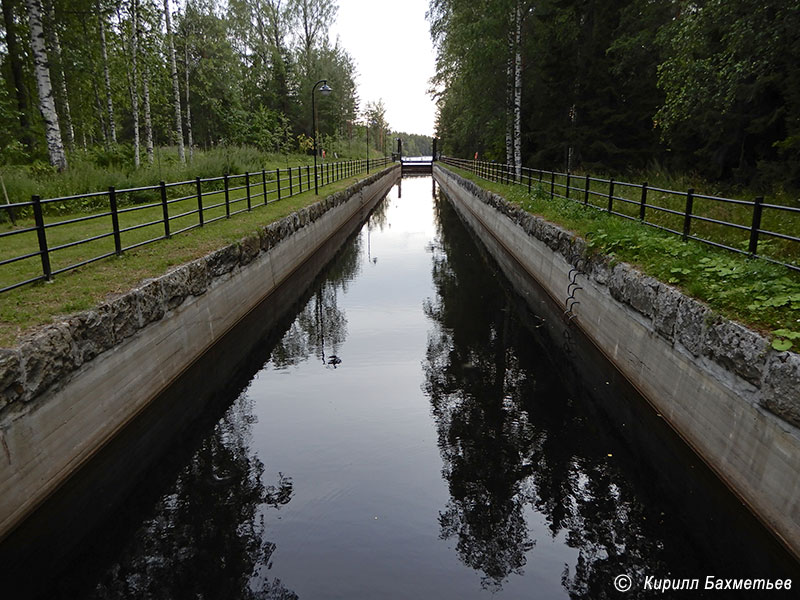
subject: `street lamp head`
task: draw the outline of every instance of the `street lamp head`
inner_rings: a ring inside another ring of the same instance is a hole
[[[320,93],[325,96],[327,96],[331,93],[332,89],[332,88],[328,86],[327,82],[324,82],[322,86],[319,89]]]

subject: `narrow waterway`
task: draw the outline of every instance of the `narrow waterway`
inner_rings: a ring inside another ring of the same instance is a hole
[[[640,589],[646,577],[793,577],[800,586],[795,563],[649,409],[587,345],[566,330],[544,297],[524,303],[473,239],[429,177],[405,179],[393,189],[302,298],[296,314],[264,339],[203,410],[206,414],[168,445],[131,492],[60,565],[43,598],[409,599],[657,597]],[[621,596],[613,589],[616,576],[630,575],[635,589]],[[211,366],[208,381],[227,378]],[[54,565],[42,564],[40,573],[54,573]],[[684,597],[705,597],[702,589]]]

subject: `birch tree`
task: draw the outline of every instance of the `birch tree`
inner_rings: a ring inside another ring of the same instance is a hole
[[[106,94],[106,101],[109,131],[112,143],[116,145],[117,139],[111,83],[105,30],[105,18],[101,10],[100,4],[99,0],[96,0],[95,5],[97,13],[98,23],[99,37],[101,44],[101,50],[104,78]]]
[[[145,123],[145,139],[147,159],[151,166],[154,162],[154,146],[150,98],[150,87],[149,83],[150,77],[149,65],[144,61],[142,77],[143,97],[143,103]]]
[[[142,96],[143,103],[145,136],[145,145],[148,164],[152,165],[154,161],[154,141],[151,111],[151,98],[150,89],[152,57],[154,53],[152,46],[152,24],[155,16],[150,9],[152,5],[147,2],[143,8],[140,4],[137,11],[137,22],[138,26],[136,29],[137,45],[141,59]]]
[[[139,120],[138,70],[137,56],[138,48],[138,0],[131,0],[131,31],[129,43],[129,49],[131,57],[131,68],[129,80],[133,126],[134,165],[137,169],[140,165],[140,143]]]
[[[51,74],[55,70],[59,87],[61,104],[63,108],[64,126],[67,136],[67,143],[70,150],[74,150],[74,131],[67,87],[60,40],[58,32],[57,23],[53,2],[52,0],[45,0],[44,6],[48,20],[47,37],[49,42],[51,55],[53,60],[51,63]]]
[[[520,0],[515,0],[513,4],[508,37],[509,41],[509,50],[507,60],[507,86],[506,143],[506,163],[513,166],[516,178],[520,179],[522,166],[521,151],[521,107],[522,85],[522,56],[521,43],[522,9]]]
[[[179,158],[182,163],[186,162],[182,128],[180,97],[180,93],[174,42],[171,25],[171,21],[169,5],[169,0],[164,0],[164,10],[166,33],[171,71],[171,76],[173,83],[175,113],[176,135],[178,146]]]
[[[186,120],[187,132],[187,139],[189,150],[189,157],[190,163],[193,159],[193,142],[191,116],[190,97],[189,72],[188,31],[184,43],[184,61],[185,83]]]
[[[522,71],[521,33],[522,21],[522,12],[520,0],[516,0],[514,15],[514,75],[512,108],[513,114],[513,162],[517,181],[521,178],[522,159],[521,156],[521,143]]]
[[[45,42],[45,36],[42,23],[42,13],[39,0],[25,0],[28,16],[31,44],[31,49],[34,61],[34,73],[36,81],[39,100],[39,107],[44,123],[50,163],[61,171],[67,169],[67,160],[61,136],[58,116],[55,105],[49,69],[49,64]]]

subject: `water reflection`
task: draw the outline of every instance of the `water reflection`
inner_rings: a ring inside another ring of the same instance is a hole
[[[202,441],[167,493],[161,496],[111,564],[104,566],[101,577],[87,597],[99,599],[129,597],[160,599],[197,598],[234,598],[248,600],[290,600],[299,597],[279,579],[269,576],[276,544],[270,540],[269,524],[272,512],[291,503],[295,491],[292,476],[279,471],[265,484],[265,466],[254,447],[252,430],[257,420],[257,411],[245,385],[239,388],[238,396]],[[360,271],[363,236],[354,236],[341,250],[301,303],[294,319],[286,324],[266,357],[274,368],[281,369],[317,358],[323,365],[335,367],[336,354],[347,337],[347,317],[338,302]],[[369,217],[368,227],[383,229],[387,224],[384,204]]]
[[[197,598],[287,599],[297,597],[277,580],[267,580],[259,589],[250,589],[251,576],[259,566],[268,563],[276,547],[268,539],[264,518],[258,515],[258,507],[263,504],[279,507],[291,501],[292,481],[282,475],[274,485],[266,487],[262,482],[264,465],[251,451],[252,402],[244,394],[232,405],[181,472],[169,493],[159,500],[118,557],[105,571],[91,596],[99,599],[129,597],[160,599]]]
[[[674,466],[682,472],[675,478],[642,462],[635,448],[615,431],[620,427],[596,407],[621,402],[621,392],[607,393],[608,373],[596,388],[589,372],[578,378],[570,361],[558,354],[558,344],[530,331],[542,325],[542,318],[532,314],[524,302],[492,273],[493,261],[483,259],[447,201],[437,199],[438,234],[432,250],[432,274],[437,296],[425,303],[425,313],[432,322],[424,365],[424,389],[430,400],[451,498],[439,516],[441,538],[454,539],[460,560],[481,574],[483,587],[499,592],[513,575],[522,575],[539,537],[557,539],[578,552],[574,561],[565,561],[560,583],[570,597],[591,599],[615,597],[610,582],[622,572],[641,582],[645,576],[664,577],[674,571],[687,578],[727,570],[739,577],[750,570],[736,552],[724,552],[725,532],[715,532],[716,539],[701,539],[696,524],[718,516],[696,481],[686,475],[686,463]],[[681,502],[688,515],[674,512]]]
[[[291,501],[294,494],[294,483],[290,475],[278,472],[269,485],[263,484],[265,467],[253,448],[252,427],[256,422],[254,403],[245,386],[181,471],[168,493],[160,498],[112,564],[106,566],[90,597],[99,599],[129,597],[160,599],[233,598],[248,600],[291,600],[299,597],[277,578],[268,576],[276,546],[269,538],[269,510],[278,510]],[[345,245],[306,298],[295,318],[275,343],[267,359],[279,370],[317,357],[324,365],[336,367],[336,353],[347,338],[347,317],[337,302],[361,269],[362,236],[356,236]],[[386,225],[385,208],[374,211],[368,222],[369,226],[382,228]]]
[[[341,360],[337,355],[347,336],[347,319],[345,313],[339,306],[340,297],[346,293],[350,284],[358,275],[362,267],[361,257],[364,240],[362,235],[357,235],[343,247],[336,260],[332,262],[326,275],[319,283],[312,297],[300,311],[283,336],[271,352],[270,359],[274,368],[279,369],[299,364],[313,356],[324,365],[335,368]],[[365,226],[367,230],[367,243],[369,255],[369,234],[374,229],[383,230],[387,225],[386,211],[389,204],[382,201],[370,215]]]

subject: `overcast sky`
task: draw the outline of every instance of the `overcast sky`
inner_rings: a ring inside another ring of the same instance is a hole
[[[338,0],[339,7],[337,19],[330,32],[331,40],[335,41],[337,36],[356,64],[358,93],[362,110],[368,103],[382,99],[387,109],[387,120],[393,130],[432,136],[434,132],[435,107],[432,98],[427,94],[428,80],[434,75],[434,52],[425,15],[429,0]]]

